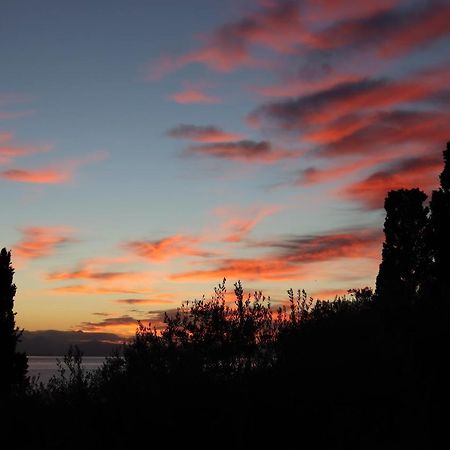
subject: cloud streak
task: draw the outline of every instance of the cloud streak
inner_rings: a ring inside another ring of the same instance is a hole
[[[76,170],[84,165],[106,159],[108,156],[107,152],[98,152],[82,158],[69,160],[48,166],[39,168],[12,168],[0,172],[0,178],[8,181],[31,184],[65,184],[70,182],[73,180]]]
[[[220,128],[211,125],[201,126],[181,124],[167,131],[167,135],[173,138],[189,140],[191,141],[205,143],[216,143],[237,140],[242,138],[242,135],[235,133],[230,133],[225,131]]]
[[[199,248],[200,239],[182,234],[177,234],[157,240],[140,240],[127,242],[123,245],[126,249],[139,256],[151,262],[160,262],[172,259],[178,257],[187,257],[191,256],[202,257],[207,257],[211,254]]]
[[[221,101],[219,97],[208,94],[202,89],[199,87],[189,87],[178,92],[174,93],[169,96],[169,99],[177,103],[182,104],[209,104],[220,103]]]
[[[424,190],[430,190],[435,186],[438,175],[442,168],[441,154],[438,155],[427,155],[419,157],[408,158],[388,164],[385,168],[374,173],[362,180],[345,187],[340,193],[349,198],[360,203],[365,209],[376,209],[383,207],[383,201],[388,191],[405,188],[405,189],[419,187]]]
[[[281,160],[297,158],[303,155],[304,152],[299,150],[288,150],[274,147],[272,143],[268,141],[263,141],[244,140],[240,141],[213,143],[209,144],[192,146],[187,149],[186,154],[243,162],[250,163],[254,163],[271,164]]]
[[[56,253],[57,249],[61,248],[67,244],[74,242],[72,235],[75,229],[69,227],[55,226],[50,227],[36,226],[30,226],[21,229],[22,235],[22,239],[13,248],[14,254],[23,259],[27,260],[31,260],[50,256]]]
[[[259,258],[227,258],[219,260],[213,262],[214,266],[210,268],[178,273],[171,276],[171,280],[180,281],[216,280],[228,277],[253,281],[263,280],[270,281],[307,280],[313,276],[318,277],[318,268],[312,269],[309,265],[317,263],[325,263],[333,260],[363,258],[373,259],[377,257],[382,239],[382,234],[376,229],[355,229],[353,230],[345,230],[323,235],[290,238],[278,241],[262,242],[255,245],[264,248],[271,248],[273,252]]]

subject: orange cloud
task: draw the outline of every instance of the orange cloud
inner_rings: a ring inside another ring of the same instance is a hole
[[[72,177],[71,171],[67,170],[61,170],[49,168],[43,168],[41,169],[11,169],[0,172],[0,178],[15,182],[39,184],[61,184],[70,181]]]
[[[314,20],[339,20],[355,18],[361,18],[378,13],[388,11],[403,1],[401,0],[367,0],[363,2],[354,3],[354,0],[307,0],[306,3],[308,7],[308,15],[313,17]]]
[[[298,158],[305,153],[299,150],[287,150],[274,147],[269,141],[263,141],[241,140],[243,141],[214,143],[196,146],[192,146],[187,150],[187,154],[204,156],[250,163],[250,162],[266,164],[270,164],[285,159]]]
[[[83,322],[77,327],[84,332],[101,332],[105,331],[116,334],[120,336],[128,337],[135,334],[138,327],[138,320],[144,325],[150,325],[158,330],[164,327],[164,311],[150,311],[142,317],[133,317],[129,315],[124,315],[116,317],[108,317],[98,322]]]
[[[299,8],[297,3],[293,1],[283,1],[281,2],[268,4],[261,10],[245,15],[242,19],[226,24],[213,32],[203,37],[204,45],[199,49],[180,56],[170,57],[166,56],[150,66],[149,79],[157,79],[192,63],[204,64],[211,69],[223,72],[227,72],[243,66],[251,66],[259,63],[251,54],[251,46],[261,46],[278,52],[289,53],[293,51],[298,44],[309,41],[311,37],[303,25]]]
[[[160,304],[172,304],[174,299],[170,299],[158,296],[154,298],[133,298],[119,299],[114,301],[119,304],[131,305],[135,305]]]
[[[23,235],[22,240],[12,248],[14,252],[19,258],[28,259],[35,259],[50,256],[54,254],[56,250],[66,244],[74,241],[71,236],[74,231],[71,227],[43,227],[33,226],[31,227],[26,227],[21,230]]]
[[[336,49],[342,47],[362,46],[373,47],[383,56],[390,57],[405,53],[428,44],[448,35],[450,31],[450,5],[445,0],[418,4],[405,5],[401,8],[376,11],[369,15],[348,20],[337,22],[321,33],[315,36],[314,44],[318,47],[325,49]]]
[[[330,182],[352,174],[360,170],[371,167],[377,163],[389,158],[386,157],[382,158],[366,158],[359,160],[346,163],[331,167],[318,169],[314,167],[310,167],[302,171],[301,172],[299,177],[295,180],[294,184],[299,186]]]
[[[98,152],[83,158],[70,160],[57,164],[51,166],[34,169],[10,169],[0,172],[0,178],[16,182],[38,184],[61,184],[69,182],[72,180],[75,172],[80,166],[93,162],[105,159],[107,156],[107,152]]]
[[[334,260],[345,259],[365,258],[372,259],[378,258],[382,235],[379,230],[369,229],[355,229],[342,231],[325,235],[302,237],[302,236],[274,242],[263,242],[257,245],[265,248],[269,247],[277,251],[259,258],[237,259],[223,259],[212,262],[216,265],[211,269],[189,271],[175,274],[169,277],[173,280],[216,280],[228,277],[253,281],[258,280],[278,281],[297,280],[304,280],[313,276],[317,278],[317,268],[313,272],[306,266],[315,263],[322,263]]]
[[[107,281],[119,280],[126,281],[132,281],[145,279],[148,274],[133,272],[122,272],[104,271],[100,272],[91,270],[87,268],[66,272],[57,272],[51,273],[47,275],[47,279],[51,281],[61,281],[77,279],[83,279]]]
[[[169,98],[177,103],[184,104],[204,103],[205,104],[220,103],[221,99],[216,96],[209,95],[199,88],[190,87],[192,88],[187,88],[179,92],[170,95]]]
[[[14,134],[7,132],[0,132],[0,164],[6,164],[11,162],[15,158],[28,156],[33,154],[47,152],[52,148],[48,145],[33,146],[25,145],[15,145],[12,143],[14,140]]]
[[[79,329],[85,332],[95,332],[107,330],[109,332],[116,334],[120,336],[129,336],[133,335],[138,327],[138,319],[128,315],[124,315],[119,317],[108,317],[101,321],[97,322],[84,322],[78,326]]]
[[[330,89],[342,83],[358,81],[360,77],[355,75],[329,74],[331,75],[310,79],[293,79],[285,80],[281,83],[268,86],[256,87],[251,90],[265,97],[288,97],[297,96]]]
[[[355,131],[333,142],[329,142],[321,151],[322,156],[329,156],[333,157],[352,154],[360,155],[363,150],[366,155],[383,155],[397,156],[406,149],[410,151],[419,145],[426,147],[434,147],[448,138],[448,125],[450,118],[450,114],[437,111],[432,112],[428,111],[396,110],[388,112],[379,112],[363,118]],[[358,123],[356,117],[354,122]]]
[[[199,126],[181,124],[167,131],[167,135],[174,138],[191,140],[195,142],[210,143],[224,142],[243,138],[241,134],[226,132],[219,128],[214,126]]]
[[[239,211],[235,209],[225,208],[226,207],[218,208],[214,211],[217,216],[225,218],[225,221],[222,225],[225,235],[223,239],[226,242],[242,242],[257,224],[261,222],[264,218],[273,214],[279,211],[281,207],[275,206],[266,206],[268,207],[256,208],[245,211],[245,210]]]
[[[70,285],[57,287],[51,289],[51,291],[55,293],[71,294],[94,295],[122,294],[132,295],[141,294],[149,294],[148,289],[141,289],[118,286],[100,287],[81,284]]]
[[[388,191],[405,188],[406,189],[418,187],[424,190],[430,190],[436,186],[436,182],[438,175],[442,168],[441,154],[437,155],[429,155],[405,159],[392,163],[383,170],[379,170],[363,180],[355,183],[348,186],[338,193],[362,204],[365,208],[370,209],[382,208],[385,197]]]
[[[284,129],[302,131],[312,126],[328,124],[345,116],[353,114],[358,115],[366,110],[371,111],[375,109],[393,107],[401,104],[425,100],[435,95],[440,91],[447,88],[447,81],[450,76],[450,65],[443,65],[429,70],[422,71],[400,80],[374,79],[361,79],[357,81],[345,82],[328,89],[296,98],[267,104],[260,107],[249,116],[250,121],[257,124],[263,121],[275,122]]]
[[[171,259],[176,257],[187,256],[198,256],[205,257],[211,255],[197,247],[200,242],[200,239],[180,234],[167,237],[159,240],[149,241],[134,241],[128,242],[123,246],[139,256],[151,261],[162,261]]]
[[[202,270],[190,271],[171,275],[170,279],[178,281],[201,280],[219,280],[225,277],[230,278],[248,280],[253,281],[258,280],[281,281],[296,279],[304,279],[305,275],[301,268],[293,264],[286,260],[265,257],[260,259],[227,259],[220,261],[216,268]]]

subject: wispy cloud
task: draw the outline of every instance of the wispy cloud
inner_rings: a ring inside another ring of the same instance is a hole
[[[266,104],[255,110],[249,117],[253,123],[261,121],[273,122],[287,130],[306,130],[313,125],[327,124],[344,116],[363,112],[363,110],[373,111],[378,108],[396,107],[405,103],[425,100],[440,91],[448,88],[447,81],[450,74],[450,66],[448,64],[418,72],[400,80],[382,78],[374,79],[366,78],[338,84],[328,89],[291,99]]]
[[[29,156],[35,154],[47,152],[52,149],[50,145],[21,145],[14,143],[15,139],[13,134],[5,131],[0,133],[0,165],[10,164],[16,158]]]
[[[349,185],[339,192],[348,198],[357,201],[367,209],[375,209],[383,207],[383,201],[388,191],[405,188],[413,188],[418,187],[428,191],[435,187],[439,172],[442,170],[442,164],[441,155],[434,155],[432,154],[419,157],[407,158],[387,164],[384,168],[374,173],[362,180]]]
[[[374,229],[367,228],[337,231],[333,233],[320,235],[293,237],[276,241],[262,242],[256,245],[273,251],[259,258],[228,258],[212,261],[212,268],[208,268],[178,273],[171,276],[172,280],[216,280],[228,277],[252,281],[265,280],[272,281],[295,280],[306,280],[313,276],[318,277],[318,268],[311,269],[310,265],[317,263],[323,263],[340,259],[349,259],[362,258],[373,259],[378,256],[379,248],[382,238],[380,231]]]
[[[299,158],[304,152],[300,150],[288,150],[275,147],[270,141],[264,141],[242,140],[243,141],[223,142],[200,145],[192,146],[185,152],[189,155],[196,155],[243,162],[270,164],[285,159]]]
[[[174,93],[169,96],[169,99],[177,103],[182,104],[209,104],[220,103],[221,101],[219,97],[206,93],[203,88],[199,87],[189,86],[178,92]]]
[[[225,221],[221,225],[224,234],[223,241],[226,242],[235,243],[243,241],[251,232],[264,218],[274,214],[282,208],[278,206],[265,206],[265,207],[245,209],[239,209],[226,207],[216,208],[213,213]]]
[[[164,298],[164,297],[155,296],[154,298],[128,298],[115,300],[115,302],[119,304],[130,305],[137,305],[158,304],[171,304],[173,303],[173,299]]]
[[[333,49],[349,46],[359,46],[374,47],[382,56],[393,57],[399,54],[409,52],[415,48],[424,46],[450,34],[450,6],[446,0],[440,0],[427,2],[412,2],[403,4],[401,8],[376,11],[370,15],[336,23],[323,32],[316,36],[315,44],[320,48]]]
[[[190,140],[195,142],[210,143],[214,143],[238,140],[242,138],[241,134],[227,132],[215,126],[210,125],[202,126],[181,124],[167,131],[167,135],[174,138]]]
[[[101,151],[82,158],[68,160],[50,165],[45,167],[35,168],[12,168],[0,172],[0,178],[10,181],[23,183],[40,184],[63,184],[68,183],[73,180],[76,170],[82,166],[90,163],[100,161],[106,159],[109,153]]]
[[[73,228],[64,226],[29,226],[21,229],[22,235],[22,239],[13,248],[14,254],[20,258],[28,260],[50,256],[54,254],[58,248],[60,248],[69,243],[75,242],[72,236],[75,230]]]
[[[199,247],[200,239],[190,236],[179,234],[156,240],[141,240],[126,242],[123,247],[146,260],[158,262],[168,260],[176,257],[191,256],[196,256],[205,257],[210,256],[210,253],[203,250]]]
[[[50,292],[57,294],[64,294],[87,295],[106,295],[115,294],[134,295],[141,294],[145,295],[150,293],[148,288],[134,288],[126,287],[119,285],[115,286],[111,285],[107,287],[101,286],[96,286],[85,284],[74,284],[70,285],[62,286],[51,288]]]
[[[294,50],[295,45],[310,40],[310,35],[304,28],[297,2],[291,1],[282,1],[276,3],[272,3],[258,11],[252,12],[237,20],[226,24],[203,37],[203,44],[199,49],[177,56],[165,56],[149,66],[149,79],[158,79],[189,64],[196,63],[205,65],[209,68],[217,71],[226,72],[245,66],[257,65],[258,61],[251,53],[251,46],[260,46],[284,53],[289,53]]]
[[[243,67],[254,66],[260,62],[256,56],[255,49],[260,48],[268,49],[276,53],[284,54],[355,48],[369,48],[386,57],[406,53],[430,44],[450,34],[450,8],[447,1],[439,0],[428,2],[410,2],[398,0],[365,1],[358,4],[347,0],[327,1],[282,0],[278,1],[260,2],[261,7],[249,12],[202,36],[202,42],[198,49],[176,56],[166,55],[149,65],[148,79],[158,79],[187,65],[195,63],[202,64],[213,70],[227,72]]]

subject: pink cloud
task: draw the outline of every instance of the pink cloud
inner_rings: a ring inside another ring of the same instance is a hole
[[[87,295],[99,295],[122,294],[132,295],[141,294],[149,294],[149,290],[147,289],[124,287],[119,285],[117,286],[110,286],[106,287],[102,286],[95,286],[83,284],[75,284],[71,285],[56,287],[51,289],[51,292],[58,294],[64,294]]]
[[[256,258],[230,258],[213,261],[213,267],[211,268],[190,271],[173,274],[170,278],[174,280],[219,280],[225,277],[248,280],[265,280],[272,281],[305,280],[313,277],[317,278],[320,269],[308,265],[327,262],[342,259],[353,259],[366,258],[370,260],[378,258],[383,234],[377,229],[364,229],[344,230],[322,235],[310,236],[300,236],[273,242],[261,242],[260,247],[272,248],[275,252]]]
[[[13,168],[0,172],[0,178],[10,181],[35,184],[64,184],[70,182],[73,178],[76,170],[82,166],[94,162],[104,160],[107,156],[107,152],[98,152],[82,158],[69,160],[56,164],[45,167],[28,169],[20,168]]]
[[[167,131],[168,136],[178,139],[187,139],[195,142],[208,143],[212,143],[223,142],[241,139],[242,135],[235,133],[231,133],[214,126],[201,126],[181,124]]]
[[[375,11],[361,17],[336,22],[323,32],[316,35],[314,45],[320,48],[335,49],[343,47],[364,46],[374,48],[381,56],[390,57],[409,52],[417,48],[422,47],[448,35],[450,31],[450,6],[448,2],[436,1],[409,5],[405,4],[400,8]]]
[[[275,147],[269,141],[261,141],[241,140],[243,141],[214,143],[196,146],[191,146],[186,153],[192,155],[204,156],[222,159],[231,160],[249,163],[254,163],[271,164],[281,160],[297,158],[301,157],[305,152],[301,150],[288,150]]]
[[[23,234],[22,240],[13,247],[14,254],[23,259],[35,259],[53,255],[57,249],[69,243],[74,242],[72,236],[74,229],[69,227],[53,226],[55,227],[32,226],[21,228],[22,236]]]
[[[207,104],[220,103],[221,101],[219,97],[210,95],[204,92],[201,88],[197,87],[190,87],[169,96],[169,98],[177,103],[182,104],[189,104],[202,103]]]
[[[209,253],[199,249],[200,239],[185,235],[179,234],[177,235],[169,236],[159,240],[132,241],[124,244],[124,247],[139,256],[151,261],[165,261],[176,257],[189,256],[196,256],[205,257],[210,255]]]
[[[72,176],[71,171],[65,170],[60,170],[49,168],[43,168],[39,169],[11,169],[0,172],[0,178],[16,182],[38,184],[59,184],[66,183],[71,180]]]
[[[225,235],[222,241],[233,243],[240,242],[245,239],[258,224],[265,218],[278,212],[281,208],[277,206],[265,206],[267,207],[256,208],[245,210],[238,210],[224,207],[215,209],[214,213],[221,218],[225,218],[225,221],[221,226]]]
[[[373,209],[382,208],[384,200],[388,191],[400,189],[407,189],[419,187],[421,190],[429,191],[436,187],[439,173],[442,169],[442,164],[441,155],[433,154],[403,159],[392,163],[384,168],[379,170],[362,180],[345,187],[336,195],[343,195],[351,200],[359,202],[365,209]]]
[[[214,70],[224,72],[231,71],[243,66],[251,66],[259,63],[251,54],[251,46],[259,46],[283,53],[292,53],[297,45],[309,41],[312,37],[304,28],[297,2],[291,1],[283,1],[272,4],[268,4],[259,11],[254,11],[235,21],[229,23],[202,37],[203,45],[200,49],[189,52],[179,56],[166,56],[150,66],[149,79],[157,79],[192,63],[200,63]]]
[[[339,84],[349,82],[356,81],[361,78],[355,75],[335,74],[330,74],[330,75],[312,79],[289,79],[277,84],[252,88],[253,91],[262,96],[267,97],[289,97],[302,95],[320,91],[330,89]]]
[[[14,143],[14,134],[7,132],[0,132],[0,164],[8,164],[16,158],[23,157],[35,154],[40,153],[48,152],[52,147],[48,145],[18,145]]]
[[[342,83],[328,89],[310,94],[277,102],[269,103],[258,108],[249,116],[249,120],[257,124],[266,122],[274,123],[284,129],[304,131],[314,127],[326,125],[350,115],[358,115],[367,111],[371,112],[379,109],[398,107],[403,104],[414,102],[423,101],[435,95],[448,87],[447,81],[450,74],[450,67],[447,63],[440,66],[414,73],[403,79],[394,80],[384,79],[361,79],[354,81]]]

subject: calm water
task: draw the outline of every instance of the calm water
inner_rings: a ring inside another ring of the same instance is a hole
[[[51,377],[57,373],[57,359],[63,360],[62,356],[57,357],[53,356],[28,356],[28,362],[29,366],[28,371],[28,376],[39,376],[39,382],[47,383]],[[87,371],[96,369],[101,366],[105,359],[105,357],[95,357],[83,356],[83,366]]]

